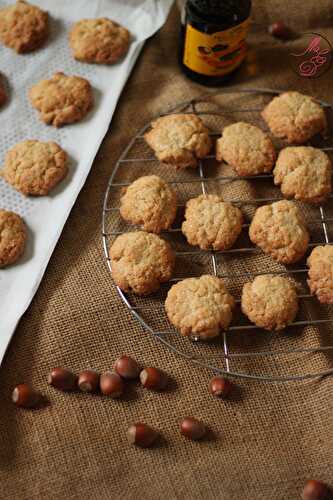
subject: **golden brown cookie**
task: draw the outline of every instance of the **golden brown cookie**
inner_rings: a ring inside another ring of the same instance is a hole
[[[123,218],[130,223],[142,225],[143,229],[149,232],[158,233],[169,228],[172,224],[175,218],[177,209],[177,201],[175,192],[164,180],[154,174],[149,176],[143,176],[134,181],[126,190],[120,201],[120,213]]]
[[[209,152],[212,146],[212,143],[207,129],[200,118],[193,114],[172,114],[158,119],[151,124],[152,128],[144,137],[149,146],[153,149],[158,159],[165,163],[174,165],[178,168],[196,167],[198,163],[198,159],[204,158]]]
[[[301,259],[307,250],[309,239],[309,234],[305,226],[304,218],[296,205],[292,201],[282,200],[271,204],[259,207],[256,211],[249,229],[249,235],[252,242],[257,245],[266,253],[272,256],[276,261],[286,264],[290,264],[296,262]]]
[[[269,136],[263,132],[260,128],[245,122],[238,122],[224,128],[222,137],[216,141],[216,157],[218,161],[224,161],[232,166],[239,176],[249,176],[267,173],[272,170],[276,158],[276,154],[274,146]]]
[[[275,185],[281,185],[281,191],[285,197],[312,203],[320,203],[324,201],[331,192],[331,187],[332,165],[328,156],[322,150],[312,147],[301,146],[297,147],[287,147],[282,150],[279,155],[273,172]]]
[[[154,234],[141,231],[136,231],[123,234],[116,238],[111,248],[112,272],[113,278],[117,286],[126,291],[131,291],[139,295],[147,295],[155,291],[159,288],[161,283],[168,281],[171,278],[175,261],[175,256],[170,244],[158,236]]]
[[[232,314],[235,304],[234,298],[228,293],[222,280],[214,276],[208,275],[204,275],[199,278],[188,278],[183,280],[172,286],[168,293],[165,305],[167,315],[170,321],[180,332],[184,336],[206,340],[217,336],[221,330],[227,329],[232,319]]]
[[[333,246],[329,245],[325,245],[323,246],[318,246],[313,249],[307,260],[307,264],[309,268],[309,275],[308,284],[312,294],[315,294],[320,302],[326,304],[333,304]]]
[[[315,135],[326,130],[327,124],[325,113],[320,104],[316,102],[313,98],[295,91],[290,91],[273,98],[271,102],[264,108],[262,115],[267,124],[274,135],[279,138],[286,139],[288,143],[302,144]]]
[[[0,210],[0,269],[17,261],[24,251],[26,243],[27,235],[26,227],[21,217],[12,211]]]
[[[68,170],[66,153],[61,149],[59,145],[53,142],[42,142],[34,140],[28,140],[17,144],[6,153],[4,166],[0,173],[6,181],[10,184],[17,190],[26,195],[47,195],[65,176]]]
[[[91,85],[86,79],[76,76],[68,76],[61,72],[57,72],[49,80],[42,80],[33,86],[29,92],[29,96],[32,106],[39,111],[41,120],[47,124],[51,124],[57,127],[67,124],[79,121],[87,114],[92,107],[93,103],[93,95]]]
[[[185,216],[185,220],[182,225],[182,231],[191,245],[197,245],[204,250],[210,249],[219,250],[223,250],[231,248],[237,239],[242,229],[243,216],[241,211],[230,203],[222,201],[222,198],[216,195],[201,195],[188,201],[186,205]]]
[[[8,6],[0,9],[0,39],[3,44],[13,49],[18,53],[24,53],[32,51],[40,47],[46,39],[48,34],[48,13],[42,10],[38,7],[30,4],[23,0],[17,0],[15,5]]]
[[[129,31],[125,28],[117,23],[107,18],[97,18],[95,19],[83,19],[74,24],[69,35],[69,41],[73,54],[74,58],[82,62],[104,64],[112,64],[118,61],[128,51],[130,36]]]
[[[253,281],[245,284],[242,291],[241,306],[243,313],[257,326],[266,330],[282,330],[289,324],[293,322],[298,311],[298,299],[295,286],[290,280],[280,276],[262,275],[256,277]]]

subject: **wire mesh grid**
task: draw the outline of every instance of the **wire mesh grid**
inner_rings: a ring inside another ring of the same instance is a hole
[[[120,216],[119,204],[123,189],[140,176],[153,174],[161,176],[177,191],[178,213],[173,227],[162,233],[162,237],[170,241],[176,253],[176,267],[174,277],[157,292],[146,298],[125,293],[117,287],[118,292],[123,302],[146,330],[175,353],[198,365],[208,368],[219,374],[271,382],[276,381],[293,381],[333,374],[332,362],[333,348],[331,344],[333,313],[332,307],[320,304],[310,293],[306,283],[307,271],[305,258],[294,266],[285,266],[274,261],[250,242],[247,230],[255,210],[258,206],[282,199],[281,191],[273,185],[271,174],[239,178],[229,165],[217,162],[213,153],[201,161],[198,168],[177,170],[171,166],[161,164],[144,141],[144,133],[151,127],[149,122],[132,139],[121,155],[112,172],[105,196],[103,207],[102,234],[104,251],[108,266],[111,272],[110,246],[118,235],[138,228],[125,222]],[[237,306],[231,326],[217,338],[204,343],[197,338],[183,338],[169,323],[164,308],[164,301],[171,285],[184,278],[198,276],[203,274],[212,274],[223,279],[228,289],[236,298]],[[205,193],[219,195],[241,208],[245,219],[241,235],[232,249],[224,251],[203,251],[188,245],[180,230],[186,200]],[[239,307],[241,292],[244,283],[261,274],[283,275],[295,282],[298,292],[300,307],[296,320],[281,333],[263,331],[249,322],[242,314]],[[267,129],[259,114],[266,103],[281,91],[269,89],[237,89],[233,88],[180,104],[159,116],[177,112],[194,113],[200,116],[206,124],[213,139],[220,136],[224,126],[241,119]],[[333,207],[331,195],[324,206],[313,206],[295,202],[303,212],[311,237],[309,251],[318,244],[331,244],[332,238]],[[330,138],[322,139],[316,138],[311,144],[329,153],[333,148]],[[333,107],[328,103],[319,101],[329,114]],[[286,145],[273,138],[277,151]]]

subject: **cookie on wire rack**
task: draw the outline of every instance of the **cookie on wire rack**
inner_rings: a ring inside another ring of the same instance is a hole
[[[22,218],[14,212],[0,209],[0,269],[16,262],[22,255],[25,249],[27,237],[27,232],[25,224]]]
[[[312,294],[315,294],[319,301],[324,304],[333,304],[333,245],[325,245],[323,246],[318,246],[313,249],[307,260],[307,264],[309,268],[309,273],[308,284]]]
[[[181,281],[172,286],[169,291],[165,303],[165,307],[167,315],[171,323],[180,331],[181,335],[196,339],[207,340],[215,337],[219,335],[220,331],[227,329],[231,322],[235,305],[235,301],[231,294],[227,291],[223,281],[217,277],[209,275],[204,275],[197,278],[188,278]]]
[[[309,234],[305,225],[304,218],[297,206],[292,201],[286,200],[281,200],[268,205],[263,205],[257,209],[250,225],[249,232],[249,236],[252,242],[258,246],[267,254],[280,263],[287,264],[295,263],[303,257],[307,250],[309,241]]]
[[[243,288],[241,302],[241,307],[244,314],[257,326],[266,330],[273,331],[277,331],[281,330],[294,321],[298,311],[298,299],[295,286],[291,281],[284,277],[271,275],[259,275],[251,282],[246,283]]]
[[[199,116],[190,114],[173,114],[161,117],[151,123],[151,129],[144,137],[149,146],[153,149],[157,157],[161,162],[173,165],[178,169],[197,166],[199,160],[207,156],[212,147],[212,142],[208,130]]]

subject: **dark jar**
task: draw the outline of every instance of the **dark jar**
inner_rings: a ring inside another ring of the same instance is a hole
[[[203,85],[218,86],[225,84],[230,80],[245,59],[247,49],[246,38],[250,20],[251,0],[187,0],[185,8],[185,18],[181,28],[180,59],[180,64],[183,71],[189,78]]]

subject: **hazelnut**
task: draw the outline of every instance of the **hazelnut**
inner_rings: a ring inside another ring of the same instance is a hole
[[[120,376],[116,373],[108,371],[103,373],[100,378],[100,389],[103,394],[109,396],[113,398],[117,398],[121,396],[124,391],[124,383]]]
[[[192,417],[187,417],[181,421],[180,430],[181,434],[188,438],[192,440],[199,440],[203,438],[206,434],[207,430],[206,426],[200,421]]]
[[[219,376],[216,376],[211,379],[209,383],[209,392],[214,396],[218,398],[226,398],[228,395],[232,387],[232,383],[227,379]]]
[[[130,443],[138,446],[144,448],[150,447],[156,440],[159,434],[155,430],[146,424],[139,422],[130,426],[127,432],[127,435]]]
[[[114,367],[115,372],[123,378],[126,379],[134,379],[138,378],[140,372],[140,368],[137,362],[132,358],[128,356],[124,355],[123,355],[116,360]]]
[[[81,372],[80,373],[78,379],[78,385],[79,389],[83,392],[96,393],[99,387],[99,379],[100,379],[99,375],[96,371],[88,369]]]
[[[141,371],[140,375],[140,379],[142,386],[148,389],[155,390],[164,390],[168,382],[168,378],[166,374],[158,368],[152,367],[146,367]]]
[[[40,402],[41,398],[40,394],[34,391],[28,384],[24,383],[17,385],[14,389],[12,393],[12,400],[15,405],[19,407],[26,408],[33,408],[37,406]]]
[[[70,371],[64,368],[58,367],[53,369],[50,373],[48,377],[48,383],[52,386],[60,390],[65,391],[72,391],[76,389],[77,383],[77,376]]]
[[[327,497],[328,493],[328,489],[326,485],[323,483],[319,481],[315,480],[308,480],[305,485],[303,491],[302,496],[302,500],[321,500]]]
[[[278,21],[270,25],[268,29],[270,35],[274,36],[272,37],[278,38],[282,40],[287,40],[291,38],[291,31],[287,25],[282,21]]]

